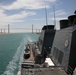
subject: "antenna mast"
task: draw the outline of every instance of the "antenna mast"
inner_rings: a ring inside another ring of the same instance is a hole
[[[47,29],[48,31],[48,26],[47,15],[47,10],[45,5],[45,11],[46,21]]]
[[[53,5],[54,17],[54,24],[56,28],[56,20],[55,17],[56,19],[55,14],[55,7]]]

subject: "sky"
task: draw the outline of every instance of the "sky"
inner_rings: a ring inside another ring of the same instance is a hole
[[[73,15],[75,10],[76,10],[76,0],[0,0],[0,29],[7,29],[8,24],[10,25],[10,29],[14,31],[15,32],[18,30],[15,28],[22,28],[20,31],[20,29],[19,29],[20,33],[22,30],[22,32],[26,32],[25,31],[25,29],[22,29],[24,28],[28,28],[26,30],[28,30],[32,27],[33,24],[34,28],[35,29],[41,29],[45,24],[46,26],[46,19],[45,12],[45,8],[46,6],[47,13],[47,17],[48,25],[53,25],[54,23],[54,7],[55,9],[56,29],[59,29],[59,20],[64,19],[68,19],[66,18],[70,15]]]

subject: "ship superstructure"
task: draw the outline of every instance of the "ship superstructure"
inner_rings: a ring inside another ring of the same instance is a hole
[[[24,59],[21,65],[21,75],[75,75],[76,73],[76,48],[75,44],[76,46],[76,15],[72,15],[70,16],[69,16],[67,20],[60,20],[60,30],[54,30],[54,25],[47,25],[42,28],[42,30],[41,34],[39,38],[39,41],[35,42],[31,42],[26,45],[26,49],[24,49],[24,55],[23,57]]]

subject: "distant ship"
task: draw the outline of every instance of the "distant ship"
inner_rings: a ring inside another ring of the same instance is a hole
[[[72,15],[70,16],[69,16],[67,20],[60,20],[60,30],[56,30],[54,29],[54,25],[47,25],[42,28],[42,30],[41,34],[39,38],[39,41],[35,42],[28,42],[25,49],[24,50],[23,61],[21,65],[21,69],[18,73],[18,75],[76,75],[76,15]]]

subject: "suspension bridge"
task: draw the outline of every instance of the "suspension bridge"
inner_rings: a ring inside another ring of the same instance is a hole
[[[17,28],[11,28],[9,24],[8,23],[7,27],[0,27],[0,33],[19,33],[23,32],[24,33],[28,32],[33,33],[41,33],[41,29],[35,28],[34,28],[32,24],[31,28],[21,28],[15,27]]]

